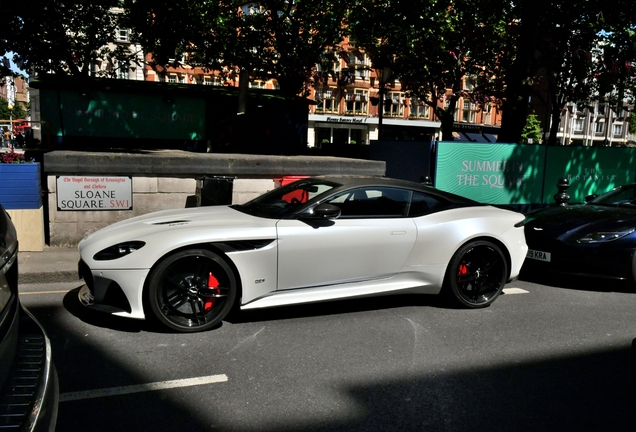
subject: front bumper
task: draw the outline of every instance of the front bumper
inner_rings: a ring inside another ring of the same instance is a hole
[[[78,265],[79,276],[84,279],[86,285],[81,288],[78,295],[79,300],[85,307],[114,315],[140,319],[145,319],[143,304],[143,288],[149,269],[135,270],[91,270],[81,259]]]
[[[625,280],[633,278],[634,248],[612,247],[612,245],[569,245],[554,239],[531,238],[527,236],[528,249],[551,253],[551,262],[544,262],[529,258],[525,260],[522,273],[550,273],[612,279],[617,280]]]

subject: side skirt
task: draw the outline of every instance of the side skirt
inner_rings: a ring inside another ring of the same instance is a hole
[[[241,310],[246,310],[296,304],[302,304],[344,299],[368,297],[383,295],[402,294],[439,294],[441,287],[432,285],[429,281],[421,279],[422,273],[403,273],[398,276],[379,280],[349,283],[333,286],[312,287],[272,292],[240,306]]]

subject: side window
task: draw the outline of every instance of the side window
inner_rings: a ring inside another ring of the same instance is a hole
[[[448,207],[448,203],[442,199],[422,192],[414,192],[412,198],[408,216],[411,217],[418,217],[438,211]]]
[[[286,202],[290,204],[297,204],[304,203],[308,201],[318,195],[329,190],[332,186],[316,184],[310,184],[308,185],[304,185],[282,196],[281,199]]]
[[[371,187],[369,188],[361,188],[348,191],[341,193],[327,202],[337,206],[342,210],[341,218],[388,218],[405,217],[410,199],[411,192],[409,190],[390,188]]]

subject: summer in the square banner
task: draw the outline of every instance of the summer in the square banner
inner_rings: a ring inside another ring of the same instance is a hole
[[[437,169],[435,186],[439,189],[460,195],[480,202],[492,204],[527,204],[541,203],[545,161],[545,147],[536,145],[500,144],[491,145],[485,144],[472,144],[448,142],[439,142],[437,149]]]

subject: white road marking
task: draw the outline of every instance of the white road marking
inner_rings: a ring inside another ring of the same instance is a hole
[[[96,398],[121,395],[135,393],[185,387],[208,384],[212,383],[227,382],[229,378],[224,374],[216,375],[159,382],[128,386],[116,387],[102,389],[74,392],[60,394],[60,402],[72,401]]]
[[[529,291],[519,288],[506,288],[503,290],[504,294],[525,294],[529,293]]]

